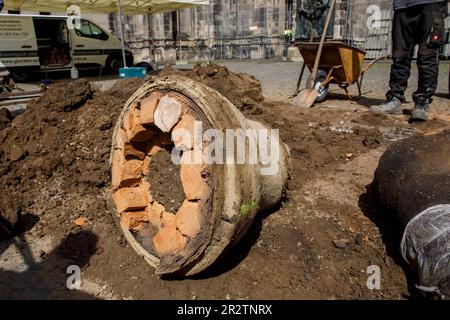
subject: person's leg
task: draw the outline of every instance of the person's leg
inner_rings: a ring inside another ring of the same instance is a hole
[[[439,69],[439,52],[440,46],[439,41],[433,42],[431,38],[433,35],[438,36],[442,39],[444,31],[445,18],[447,10],[447,2],[425,5],[418,34],[419,49],[418,54],[417,64],[419,76],[418,81],[418,89],[413,95],[415,106],[413,113],[412,120],[426,120],[428,109],[437,88]]]
[[[411,64],[415,42],[415,29],[420,16],[419,12],[415,10],[411,10],[412,8],[395,10],[392,25],[392,48],[393,61],[391,68],[389,85],[390,89],[386,94],[387,102],[381,105],[371,107],[370,111],[375,113],[402,114],[401,104],[405,101],[404,93],[407,87],[410,72]]]
[[[415,33],[417,28],[417,24],[420,14],[415,8],[407,8],[409,9],[399,10],[394,13],[393,25],[392,28],[393,62],[391,67],[390,80],[389,85],[390,89],[387,94],[388,100],[394,96],[404,103],[405,99],[404,93],[407,87],[410,74],[411,64],[414,51],[414,47],[416,43]]]

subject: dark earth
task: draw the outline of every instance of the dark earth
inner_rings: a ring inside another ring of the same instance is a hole
[[[151,186],[150,191],[153,199],[164,206],[168,212],[176,214],[185,199],[185,196],[180,177],[180,170],[181,166],[174,163],[171,158],[171,149],[162,149],[153,156],[151,161],[148,180]]]

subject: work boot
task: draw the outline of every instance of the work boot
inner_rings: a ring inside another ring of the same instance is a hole
[[[369,108],[370,112],[374,113],[385,114],[402,114],[402,106],[401,108],[402,103],[399,98],[393,97],[385,103],[377,106],[373,106]]]
[[[415,102],[415,106],[411,111],[410,123],[411,122],[424,121],[428,120],[428,113],[431,101],[431,99],[423,97],[418,97]]]

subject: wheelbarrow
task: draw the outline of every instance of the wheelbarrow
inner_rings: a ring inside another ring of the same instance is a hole
[[[329,90],[329,85],[332,83],[337,84],[340,88],[344,89],[348,98],[352,101],[352,97],[348,91],[348,87],[356,83],[358,88],[358,93],[360,97],[362,94],[361,88],[364,75],[375,63],[388,57],[382,57],[374,60],[369,64],[364,67],[365,51],[340,42],[324,42],[323,49],[320,59],[317,75],[313,85],[318,94],[315,102],[321,102],[325,100]],[[296,45],[299,49],[304,60],[304,64],[297,84],[297,91],[300,92],[300,87],[306,65],[312,73],[319,45],[319,42],[297,42]]]

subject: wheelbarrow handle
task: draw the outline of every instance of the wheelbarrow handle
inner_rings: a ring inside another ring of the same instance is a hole
[[[380,57],[371,61],[368,65],[365,66],[361,72],[361,76],[362,75],[366,72],[371,68],[373,67],[373,65],[382,60],[384,60],[390,58],[390,55],[387,55]]]
[[[357,79],[357,84],[359,96],[360,98],[362,94],[362,85],[364,77],[364,74],[378,62],[382,60],[388,59],[390,56],[391,55],[386,55],[373,60],[369,64],[365,66],[361,72],[358,81]]]

